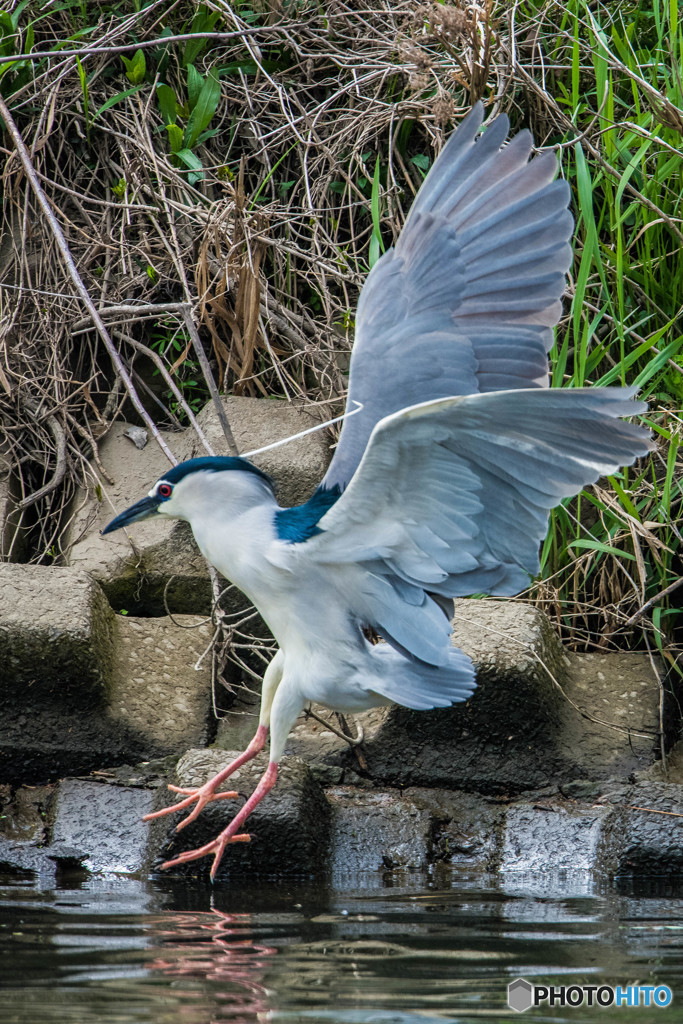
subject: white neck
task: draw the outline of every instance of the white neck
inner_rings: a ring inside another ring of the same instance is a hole
[[[239,470],[217,472],[199,472],[189,475],[177,485],[166,513],[190,522],[198,547],[211,564],[246,593],[251,600],[260,604],[263,588],[260,584],[266,568],[264,554],[275,539],[275,513],[278,506],[269,483],[256,474]],[[268,573],[272,580],[272,565]]]

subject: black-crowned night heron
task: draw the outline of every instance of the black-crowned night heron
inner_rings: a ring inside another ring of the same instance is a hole
[[[178,828],[192,821],[207,802],[227,796],[217,788],[239,767],[262,750],[270,731],[270,763],[252,796],[213,842],[177,857],[165,867],[213,854],[212,878],[227,844],[247,839],[241,828],[252,809],[272,788],[290,729],[308,701],[342,712],[357,712],[393,702],[415,710],[443,707],[468,699],[476,685],[472,661],[449,641],[452,598],[472,594],[515,595],[539,569],[539,547],[547,529],[549,510],[585,485],[632,463],[651,448],[646,430],[621,418],[644,410],[629,388],[549,389],[547,354],[560,313],[573,224],[567,182],[554,179],[558,164],[552,152],[530,159],[532,137],[524,130],[505,145],[509,119],[499,115],[478,138],[484,109],[477,103],[449,141],[422,186],[395,249],[387,251],[370,272],[358,306],[347,409],[362,408],[345,420],[330,468],[309,502],[291,509],[278,507],[270,478],[243,458],[196,458],[171,468],[142,500],[115,518],[103,533],[155,515],[187,520],[203,556],[250,597],[281,647],[265,672],[259,726],[246,751],[198,790],[174,789],[184,798],[159,814],[196,806]],[[365,637],[369,627],[387,642],[373,645]]]

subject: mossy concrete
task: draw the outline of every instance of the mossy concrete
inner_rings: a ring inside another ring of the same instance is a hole
[[[600,859],[605,871],[620,876],[680,876],[683,871],[683,785],[672,782],[642,780],[632,785],[616,784],[606,789],[603,799],[611,812],[601,838]]]
[[[208,742],[212,737],[211,663],[209,657],[195,670],[195,666],[211,642],[212,627],[194,617],[142,619],[114,615],[99,585],[88,574],[70,569],[0,564],[0,723],[0,780],[7,782],[41,782],[67,774],[87,771],[102,766],[174,753],[179,755],[190,745]]]
[[[2,685],[0,700],[6,701],[22,697],[27,690],[49,703],[59,704],[75,695],[82,700],[102,700],[110,683],[113,652],[113,614],[100,588],[86,573],[57,568],[0,563],[0,642],[2,646]]]

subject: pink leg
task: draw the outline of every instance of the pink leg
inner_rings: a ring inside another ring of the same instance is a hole
[[[214,858],[210,876],[213,881],[226,846],[231,843],[249,841],[249,835],[237,833],[248,816],[273,787],[276,783],[278,766],[277,762],[271,760],[255,791],[235,817],[230,823],[214,840],[200,848],[182,853],[174,859],[166,862],[162,865],[162,869],[186,863],[203,857],[212,854]]]
[[[268,730],[267,726],[260,725],[254,737],[244,752],[201,787],[196,789],[184,788],[169,784],[169,790],[186,796],[186,798],[173,805],[156,812],[150,813],[143,817],[144,821],[152,820],[179,810],[184,810],[196,801],[196,805],[192,812],[176,826],[176,831],[180,831],[197,818],[204,806],[211,802],[231,798],[236,798],[239,794],[235,791],[230,791],[219,793],[215,792],[222,783],[226,779],[244,764],[253,759],[265,746]],[[245,840],[240,837],[241,841],[248,841],[248,836]]]

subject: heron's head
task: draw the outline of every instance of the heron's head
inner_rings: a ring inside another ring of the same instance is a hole
[[[229,514],[231,508],[236,511],[259,500],[273,495],[273,485],[270,477],[247,460],[237,457],[203,457],[185,461],[169,469],[155,484],[146,496],[115,517],[101,532],[106,534],[136,522],[159,516],[191,522],[199,516]]]

